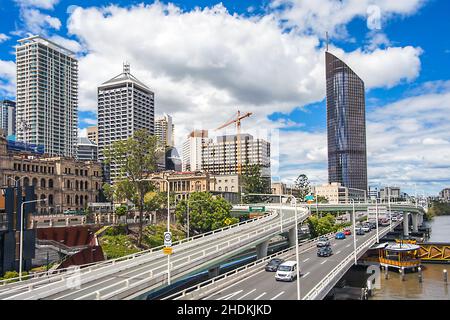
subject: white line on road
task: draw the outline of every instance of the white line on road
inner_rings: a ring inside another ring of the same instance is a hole
[[[319,264],[323,264],[328,261],[326,260],[325,260]]]
[[[257,300],[266,294],[266,292],[263,292],[263,293],[254,299],[255,300]]]
[[[333,246],[336,246],[337,244],[338,243],[334,243]]]
[[[242,292],[244,290],[240,290],[232,293],[219,298],[216,300],[228,300],[234,296]]]
[[[340,252],[342,251],[338,251],[338,252],[335,253],[337,254],[342,253]]]
[[[303,279],[304,278],[310,274],[310,272],[305,273],[307,274],[302,275]]]
[[[255,289],[254,289],[250,291],[238,298],[237,300],[240,300],[247,296],[257,290]]]
[[[350,247],[350,244],[349,244],[345,246],[347,247],[346,248]]]
[[[284,294],[284,291],[281,292],[269,300],[274,300],[283,294]]]
[[[311,258],[308,258],[304,260],[302,261],[305,262],[309,260]]]

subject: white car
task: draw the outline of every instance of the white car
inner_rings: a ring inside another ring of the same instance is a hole
[[[275,275],[275,279],[278,281],[288,281],[292,282],[297,276],[297,263],[294,261],[287,261],[279,265]]]

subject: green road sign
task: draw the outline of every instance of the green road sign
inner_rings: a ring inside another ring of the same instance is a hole
[[[314,196],[312,195],[307,195],[306,197],[305,195],[305,200],[308,201],[313,201],[314,200]]]
[[[266,210],[265,211],[265,206],[249,206],[249,212],[265,212]]]

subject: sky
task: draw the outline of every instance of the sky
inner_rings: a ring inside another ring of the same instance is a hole
[[[434,195],[445,187],[450,187],[450,39],[448,35],[450,2],[445,0],[263,0],[233,1],[181,0],[177,1],[29,0],[0,0],[0,98],[15,98],[15,47],[17,40],[32,34],[39,34],[72,50],[79,60],[79,135],[85,135],[85,128],[97,123],[96,89],[98,85],[119,74],[125,61],[131,65],[131,73],[155,91],[155,110],[157,117],[168,112],[174,119],[177,150],[191,129],[208,129],[210,136],[235,133],[234,127],[218,131],[214,130],[231,118],[237,111],[253,113],[242,122],[242,131],[271,141],[272,179],[292,183],[299,174],[305,173],[313,184],[327,183],[327,153],[324,55],[328,31],[329,51],[345,61],[365,81],[368,169],[369,185],[399,185],[405,192]]]

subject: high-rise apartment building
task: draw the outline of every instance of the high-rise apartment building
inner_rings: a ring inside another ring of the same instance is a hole
[[[326,51],[326,87],[328,154],[328,173],[329,183],[337,182],[342,184],[345,187],[358,189],[367,191],[367,165],[366,142],[365,105],[365,98],[364,83],[352,69],[339,59],[330,53]]]
[[[18,141],[44,146],[45,153],[51,156],[61,156],[72,157],[76,155],[77,132],[78,78],[78,62],[75,57],[74,53],[57,44],[38,36],[33,36],[19,40],[19,44],[16,48],[17,85],[16,128]]]
[[[104,161],[104,152],[105,148],[109,148],[113,142],[126,139],[133,135],[133,133],[141,129],[146,129],[152,136],[154,133],[154,93],[144,83],[140,81],[130,73],[130,68],[128,64],[124,64],[123,72],[117,76],[107,81],[98,87],[98,157],[100,161]],[[118,176],[118,169],[116,164],[112,164],[104,167],[105,180],[112,183]]]
[[[77,150],[77,160],[82,161],[97,161],[98,157],[98,147],[93,141],[86,137],[78,137]]]
[[[87,138],[96,144],[98,144],[98,126],[90,126],[92,127],[87,127],[86,130],[87,134]]]
[[[16,104],[14,101],[8,100],[2,100],[4,101],[0,101],[0,123],[1,129],[3,129],[5,135],[8,136],[12,136],[16,134]]]
[[[184,142],[182,148],[182,171],[197,171],[202,169],[202,146],[209,141],[208,136],[208,130],[193,130],[188,136]]]
[[[216,142],[210,141],[205,144],[202,149],[202,169],[214,174],[227,175],[238,174],[238,147],[239,143],[236,135],[226,135],[218,137]],[[270,143],[262,139],[254,139],[252,135],[246,134],[240,134],[241,144],[241,155],[242,173],[245,174],[246,170],[246,165],[259,165],[261,169],[261,177],[271,177],[270,166]]]
[[[166,147],[174,147],[174,125],[172,121],[172,117],[170,115],[164,114],[164,116],[155,120],[155,136],[157,137],[160,144]]]

